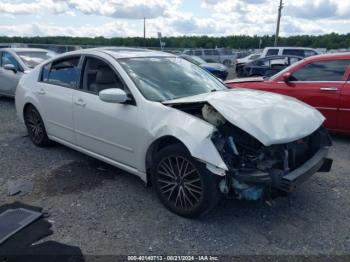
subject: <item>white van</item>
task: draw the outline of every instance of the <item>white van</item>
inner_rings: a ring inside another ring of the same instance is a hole
[[[299,47],[265,47],[261,55],[261,59],[262,58],[269,56],[273,56],[290,55],[302,57],[307,57],[315,55],[317,55],[320,53],[316,50],[311,48]]]

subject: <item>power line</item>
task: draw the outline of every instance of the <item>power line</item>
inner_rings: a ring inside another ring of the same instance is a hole
[[[279,33],[280,29],[280,23],[281,17],[283,6],[283,0],[280,0],[280,4],[278,10],[278,15],[276,28],[276,32],[275,37],[274,46],[277,46],[278,42]]]

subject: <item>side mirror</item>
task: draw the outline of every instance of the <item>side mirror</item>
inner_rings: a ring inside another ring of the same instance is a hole
[[[124,90],[117,88],[109,88],[111,89],[106,89],[99,92],[99,97],[102,101],[110,103],[126,103],[129,99],[128,95],[127,94]]]
[[[9,70],[15,72],[13,73],[17,73],[17,69],[15,65],[11,64],[5,64],[4,67],[5,70]]]
[[[288,72],[282,75],[282,80],[285,82],[289,82],[291,77],[291,74]]]

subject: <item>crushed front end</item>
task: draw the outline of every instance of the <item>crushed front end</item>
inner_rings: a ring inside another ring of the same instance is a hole
[[[264,199],[270,199],[277,196],[284,195],[292,191],[316,172],[328,172],[332,165],[332,160],[327,157],[329,148],[332,144],[330,137],[326,129],[321,126],[315,131],[304,137],[288,143],[274,144],[267,146],[253,136],[249,134],[227,120],[212,106],[205,102],[197,102],[195,103],[180,103],[170,105],[173,107],[202,119],[216,127],[216,131],[212,134],[211,139],[221,157],[228,169],[220,184],[220,188],[223,193],[241,199],[253,200]]]
[[[229,194],[233,194],[238,198],[250,200],[256,200],[264,198],[270,198],[290,192],[316,172],[328,172],[332,165],[332,160],[327,158],[328,151],[332,143],[327,131],[322,126],[309,136],[290,143],[266,146],[250,135],[229,123],[225,122],[217,127],[217,131],[212,135],[212,140],[229,169],[225,178],[220,185],[222,192]]]

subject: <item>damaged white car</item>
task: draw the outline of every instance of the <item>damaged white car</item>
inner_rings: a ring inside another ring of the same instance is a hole
[[[138,176],[154,188],[162,203],[170,210],[182,216],[194,217],[206,212],[215,206],[222,195],[250,200],[267,199],[290,191],[317,171],[329,171],[333,161],[327,157],[331,141],[327,132],[322,126],[324,118],[317,110],[292,98],[270,93],[239,89],[228,90],[223,83],[201,68],[179,57],[165,53],[137,49],[115,48],[99,48],[66,53],[39,66],[21,80],[16,93],[16,106],[19,118],[24,121],[32,141],[36,146],[46,146],[55,141],[130,172]]]

